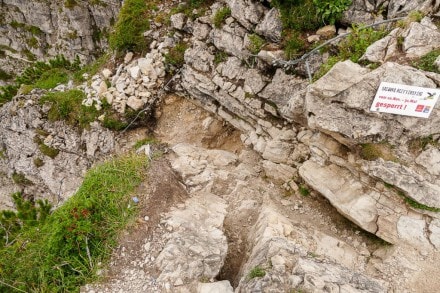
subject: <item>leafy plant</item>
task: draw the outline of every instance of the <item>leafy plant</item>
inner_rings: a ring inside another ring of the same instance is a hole
[[[12,287],[18,291],[35,292],[77,292],[80,286],[93,280],[98,263],[105,262],[109,257],[112,250],[116,245],[116,240],[119,233],[134,217],[136,209],[130,206],[131,194],[141,181],[144,171],[147,166],[147,160],[141,156],[132,155],[111,160],[99,165],[88,171],[80,188],[66,203],[49,215],[46,207],[43,212],[37,215],[47,214],[43,221],[31,222],[32,225],[22,227],[14,242],[0,249],[0,271],[2,276],[0,284],[0,292],[11,292]],[[23,216],[34,220],[34,213],[31,208],[31,213]],[[12,217],[7,214],[8,220]],[[42,219],[40,215],[36,218]]]
[[[256,266],[249,272],[248,277],[250,279],[252,279],[258,277],[264,277],[266,273],[264,269],[258,266]]]
[[[217,28],[219,28],[226,18],[228,18],[231,14],[231,9],[228,7],[225,7],[218,9],[215,14],[213,20],[214,26]]]
[[[328,24],[333,24],[341,18],[343,12],[352,4],[352,0],[312,0],[315,6],[319,17],[323,23]]]

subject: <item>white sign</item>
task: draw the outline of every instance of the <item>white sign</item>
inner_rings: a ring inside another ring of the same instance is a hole
[[[419,87],[385,82],[381,82],[378,90],[371,106],[370,111],[377,112],[381,112],[395,114],[424,118],[428,118],[432,111],[440,95],[440,89],[425,88]]]

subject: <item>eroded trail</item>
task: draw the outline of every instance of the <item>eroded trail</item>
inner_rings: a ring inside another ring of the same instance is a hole
[[[299,289],[315,292],[432,292],[439,281],[425,276],[436,272],[437,254],[430,252],[420,253],[413,248],[386,244],[373,235],[363,231],[342,216],[322,197],[312,190],[306,197],[299,194],[297,184],[290,180],[297,176],[296,171],[262,160],[259,155],[241,144],[239,134],[200,108],[178,97],[168,97],[160,111],[154,135],[163,143],[168,144],[162,157],[152,161],[147,181],[138,189],[140,213],[138,221],[121,236],[120,245],[113,255],[108,271],[103,271],[103,280],[97,284],[90,284],[82,288],[81,292],[234,292],[294,292]],[[128,135],[124,143],[126,147],[133,145],[135,141],[145,137],[147,130],[139,130]]]

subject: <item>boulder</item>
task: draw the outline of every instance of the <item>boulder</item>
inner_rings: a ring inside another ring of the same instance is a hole
[[[234,293],[233,288],[231,285],[229,281],[225,280],[226,281],[221,281],[210,283],[199,283],[197,289],[197,293]]]
[[[183,29],[186,22],[186,15],[183,13],[177,13],[170,16],[171,25],[174,29],[181,30]]]
[[[421,57],[431,51],[440,47],[440,31],[437,27],[429,18],[425,17],[420,23],[416,22],[411,23],[409,28],[403,35],[405,39],[402,45],[403,50],[407,55],[407,56],[412,58]]]
[[[256,26],[255,31],[257,33],[264,36],[267,39],[273,42],[277,43],[281,41],[282,25],[281,19],[280,16],[278,9],[274,8],[271,9],[271,10],[267,12],[262,22],[261,22]]]
[[[256,24],[260,23],[262,18],[264,14],[265,8],[261,3],[249,0],[226,0],[227,3],[231,10],[232,17],[236,19],[242,26],[249,30],[252,30]]]

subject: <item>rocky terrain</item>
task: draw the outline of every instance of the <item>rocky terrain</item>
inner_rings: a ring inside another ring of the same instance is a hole
[[[0,161],[3,187],[0,191],[1,206],[11,207],[6,196],[19,188],[38,197],[48,197],[57,204],[69,197],[80,184],[84,171],[95,162],[111,154],[124,152],[152,132],[165,145],[163,158],[153,160],[148,179],[138,190],[141,208],[138,222],[125,233],[107,268],[100,269],[102,281],[82,287],[81,292],[436,292],[438,287],[440,236],[440,183],[439,160],[440,110],[436,106],[428,119],[373,112],[369,110],[379,85],[383,81],[436,89],[440,87],[440,74],[414,68],[410,61],[440,47],[439,3],[431,1],[357,1],[344,13],[343,21],[347,23],[378,21],[406,15],[417,7],[426,15],[419,22],[410,19],[367,48],[362,60],[372,62],[377,66],[363,66],[348,60],[339,62],[326,74],[312,83],[302,75],[291,74],[281,66],[284,56],[281,46],[282,27],[279,12],[261,2],[248,0],[216,1],[201,17],[190,19],[183,12],[171,16],[170,24],[175,33],[171,35],[164,29],[156,33],[147,53],[139,56],[128,53],[119,65],[104,70],[78,87],[86,93],[83,105],[100,108],[104,101],[118,113],[143,110],[151,112],[156,121],[155,129],[138,129],[118,134],[103,128],[98,120],[81,133],[62,122],[49,122],[44,119],[49,108],[38,103],[41,92],[34,90],[29,94],[16,97],[0,109],[2,154]],[[188,44],[182,68],[167,76],[166,54],[183,40]],[[230,8],[230,16],[219,26],[213,24],[214,15],[224,7]],[[252,37],[255,33],[264,38],[265,44],[257,54],[252,53]],[[310,58],[311,71],[315,72],[327,57],[323,54]],[[20,173],[33,184],[18,184],[12,178]],[[59,151],[53,158],[43,153],[42,145]],[[151,144],[138,150],[147,154],[158,145]],[[296,70],[305,73],[305,65],[300,63]],[[44,161],[44,165],[34,164],[37,158]]]
[[[1,24],[0,29],[0,48],[1,52],[0,63],[2,70],[14,75],[32,61],[46,59],[61,54],[72,60],[78,56],[83,62],[89,62],[93,60],[107,48],[107,38],[111,25],[115,22],[122,2],[117,0],[93,1],[35,1],[1,0],[0,7]]]

